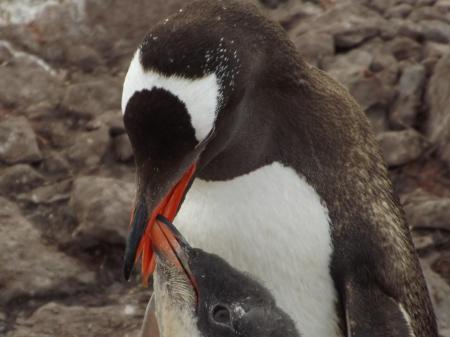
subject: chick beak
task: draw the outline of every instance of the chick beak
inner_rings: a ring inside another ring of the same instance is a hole
[[[197,166],[193,163],[178,182],[170,191],[168,194],[164,196],[153,210],[150,215],[148,211],[149,207],[143,196],[138,200],[135,208],[132,214],[130,225],[130,232],[128,238],[124,261],[124,277],[128,280],[131,274],[134,265],[141,256],[141,271],[144,283],[146,283],[149,276],[153,273],[155,266],[155,257],[152,250],[155,233],[159,234],[160,228],[154,229],[156,221],[158,215],[162,215],[167,219],[169,223],[174,219],[194,174]]]
[[[197,284],[190,267],[189,262],[193,250],[181,234],[167,218],[158,214],[156,223],[153,227],[153,239],[152,241],[153,249],[157,256],[159,261],[164,261],[164,263],[169,264],[186,274],[197,296],[198,293]]]

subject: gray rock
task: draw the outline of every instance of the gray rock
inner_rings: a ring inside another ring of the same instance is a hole
[[[449,44],[444,43],[440,43],[427,41],[425,44],[424,52],[424,56],[438,59],[444,55],[449,54],[450,54],[450,48]]]
[[[450,76],[450,53],[442,57],[435,66],[433,74],[429,80],[426,95],[426,100],[429,107],[427,129],[427,136],[432,142],[438,146],[440,157],[450,166],[450,84],[449,80]]]
[[[445,43],[450,42],[450,24],[437,20],[425,20],[420,22],[425,39],[436,42]]]
[[[364,5],[377,11],[378,12],[383,13],[389,8],[394,5],[392,0],[363,0],[365,1],[360,1],[365,4]]]
[[[382,133],[377,136],[377,139],[381,147],[384,158],[389,166],[397,166],[405,164],[419,158],[423,151],[427,148],[427,144],[425,140],[419,133],[412,129],[401,131],[390,131]]]
[[[417,0],[417,5],[419,8],[423,6],[431,6],[437,1],[435,0]]]
[[[74,292],[82,285],[94,281],[94,274],[85,269],[79,262],[59,252],[54,248],[44,244],[39,233],[20,213],[17,207],[6,199],[0,198],[0,236],[2,240],[0,247],[0,284],[2,284],[2,290],[0,294],[0,304],[4,304],[18,297],[29,296],[43,296],[50,294],[66,294]]]
[[[6,168],[0,171],[0,194],[8,196],[12,193],[22,192],[33,188],[45,182],[43,176],[30,166],[26,164],[18,164],[13,166]]]
[[[99,165],[108,148],[109,142],[109,137],[108,130],[104,126],[94,131],[80,133],[74,141],[73,145],[66,150],[67,157],[73,166],[79,168],[91,168]]]
[[[387,108],[381,105],[375,105],[365,110],[365,112],[372,126],[372,128],[376,134],[383,132],[388,131],[389,127],[388,123],[388,119]]]
[[[132,147],[128,137],[125,133],[113,138],[113,147],[115,158],[120,162],[129,162],[132,160],[134,156]]]
[[[348,87],[348,86],[354,79],[356,77],[360,76],[368,70],[373,61],[374,57],[370,52],[358,49],[356,49],[344,54],[339,54],[333,57],[325,57],[322,63],[323,69],[330,75],[341,83]]]
[[[24,109],[31,105],[40,103],[45,101],[52,106],[56,106],[60,102],[62,90],[62,85],[54,70],[42,60],[32,55],[16,51],[14,57],[8,62],[0,67],[0,78],[9,80],[0,82],[0,100],[3,104]]]
[[[386,45],[386,50],[395,56],[396,60],[409,60],[420,61],[422,57],[422,49],[421,45],[417,42],[409,38],[402,36],[394,38],[391,42],[390,40]]]
[[[423,39],[424,33],[423,35],[423,30],[421,25],[408,19],[392,18],[390,22],[394,28],[394,34],[388,38],[391,39],[398,35],[413,39],[414,40],[419,40]]]
[[[90,72],[95,70],[99,67],[103,65],[102,60],[96,50],[88,46],[76,44],[72,46],[68,46],[66,53],[66,61],[67,61],[73,64],[78,68],[86,72]]]
[[[366,110],[376,105],[387,106],[391,100],[394,92],[390,86],[386,86],[380,79],[379,77],[372,75],[358,74],[351,78],[347,85],[350,92],[355,98],[360,105]]]
[[[376,13],[371,11],[364,7],[358,7],[360,8],[351,10],[345,20],[340,21],[340,25],[337,25],[333,35],[335,40],[335,44],[336,48],[348,48],[353,47],[378,34],[380,29],[381,19]],[[359,5],[353,4],[351,5],[357,7]],[[338,15],[343,12],[337,11]]]
[[[85,118],[93,118],[100,115],[104,110],[120,109],[121,85],[116,79],[106,76],[105,78],[88,81],[84,80],[83,82],[73,84],[68,87],[61,106],[75,116]]]
[[[441,276],[431,269],[430,265],[433,261],[433,257],[429,257],[431,258],[422,259],[421,264],[431,297],[432,302],[434,307],[439,329],[441,331],[450,328],[450,315],[447,314],[450,312],[450,286],[446,282]]]
[[[378,13],[362,5],[354,3],[343,3],[332,7],[321,15],[312,17],[301,21],[293,30],[293,34],[298,36],[309,31],[313,31],[330,34],[333,36],[336,48],[350,48],[360,44],[365,41],[377,35],[380,31],[380,29],[386,22]]]
[[[70,165],[63,155],[55,151],[51,151],[45,155],[43,162],[42,169],[51,174],[60,175],[65,175],[69,174],[71,170]]]
[[[383,108],[391,101],[395,92],[393,88],[382,77],[391,71],[388,58],[385,65],[379,57],[376,62],[374,54],[366,50],[356,49],[348,53],[339,55],[333,58],[325,58],[323,64],[323,68],[333,77],[345,86],[356,99],[363,109],[367,110],[377,105]],[[375,61],[379,72],[375,74],[370,71],[373,66]]]
[[[442,11],[446,13],[450,13],[450,1],[448,0],[438,0],[434,5],[437,9]]]
[[[408,18],[411,20],[416,22],[420,22],[426,20],[439,20],[444,22],[448,21],[445,11],[443,11],[434,6],[418,6],[413,10]]]
[[[414,246],[416,251],[421,255],[431,251],[431,249],[435,247],[435,243],[431,234],[428,233],[426,234],[419,235],[416,230],[411,232]]]
[[[411,202],[404,206],[406,217],[409,225],[414,228],[440,229],[450,231],[450,198],[438,198],[434,197],[429,199],[418,202]]]
[[[10,117],[0,122],[0,160],[10,164],[22,162],[25,163],[30,163],[40,161],[42,156],[37,143],[35,134],[31,126],[25,117]]]
[[[138,336],[144,310],[140,310],[138,315],[131,305],[112,305],[96,307],[76,306],[68,306],[61,304],[51,302],[41,307],[37,310],[28,318],[20,318],[16,323],[15,329],[7,334],[7,337],[46,337],[53,336],[76,337],[84,336],[111,337],[127,337]]]
[[[300,54],[304,57],[306,61],[316,66],[320,64],[321,59],[325,56],[329,56],[334,54],[334,42],[333,38],[330,34],[326,33],[319,33],[312,31],[295,37],[291,37],[298,50]]]
[[[13,58],[13,54],[12,53],[8,47],[8,45],[2,41],[0,41],[0,64],[2,64],[6,62],[11,60]]]
[[[388,9],[386,13],[386,16],[391,17],[396,17],[403,18],[408,16],[411,12],[413,8],[412,5],[405,3],[401,3],[403,4],[399,4]]]
[[[280,5],[287,2],[289,0],[260,0],[261,3],[267,7],[272,9],[276,8]]]
[[[426,75],[426,70],[424,66],[420,64],[414,64],[404,68],[401,76],[397,90],[398,91],[398,95],[391,111],[390,116],[390,120],[395,126],[406,127],[412,127],[415,121],[421,103],[422,91]]]
[[[18,195],[18,200],[23,201],[30,202],[36,204],[50,204],[61,201],[65,200],[69,200],[70,196],[71,181],[63,181],[56,183],[39,187],[35,189],[30,192]]]
[[[134,198],[135,189],[133,184],[110,178],[96,177],[90,176],[76,178],[70,200],[70,205],[78,221],[79,225],[73,235],[77,238],[89,239],[95,241],[100,241],[117,243],[118,242],[123,243],[127,234],[130,212]]]

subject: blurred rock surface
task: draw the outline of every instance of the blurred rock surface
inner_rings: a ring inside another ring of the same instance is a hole
[[[9,164],[19,163],[20,162],[27,163],[39,161],[41,158],[41,153],[37,143],[35,134],[28,120],[24,117],[10,117],[0,122],[0,161],[3,161]]]
[[[38,231],[21,215],[17,206],[5,199],[0,197],[0,236],[2,240],[0,247],[0,284],[2,284],[2,290],[0,294],[0,304],[4,305],[14,299],[20,297],[43,296],[49,293],[67,294],[77,292],[77,286],[81,290],[83,285],[94,281],[94,275],[75,259],[65,255],[43,242]]]
[[[135,192],[134,185],[116,179],[90,176],[80,177],[75,180],[70,202],[71,206],[79,224],[74,235],[81,238],[104,242],[116,243],[125,241],[128,229],[126,224],[129,222],[129,218]]]

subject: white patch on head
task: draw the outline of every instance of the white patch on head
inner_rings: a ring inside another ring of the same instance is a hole
[[[232,307],[233,310],[236,315],[239,319],[243,317],[245,314],[246,313],[244,309],[241,305],[237,304],[233,304]]]
[[[131,62],[123,85],[122,102],[122,113],[125,113],[127,103],[134,94],[145,89],[150,91],[154,88],[160,88],[170,92],[183,102],[190,116],[192,125],[195,131],[195,137],[200,143],[210,132],[214,126],[219,99],[219,86],[217,78],[214,73],[198,79],[190,79],[174,75],[169,77],[152,70],[145,71],[140,62],[140,51],[138,50],[135,54]]]
[[[399,304],[400,311],[401,311],[407,323],[409,330],[409,336],[407,337],[415,337],[415,335],[412,328],[411,323],[411,319],[409,315],[404,308],[402,304]]]
[[[301,335],[305,337],[332,337],[341,336],[335,309],[337,298],[334,284],[329,271],[330,259],[333,250],[330,232],[330,221],[327,209],[312,186],[291,168],[276,162],[251,172],[227,181],[209,181],[195,179],[175,220],[175,224],[191,244],[208,252],[218,254],[239,270],[248,272],[253,275],[271,291],[277,303],[295,322]]]

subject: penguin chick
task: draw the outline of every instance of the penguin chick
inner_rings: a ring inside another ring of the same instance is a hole
[[[156,336],[163,337],[230,337],[234,336],[249,337],[301,337],[293,321],[287,314],[278,307],[274,298],[268,289],[248,275],[237,270],[218,256],[190,246],[172,224],[160,216],[157,224],[164,235],[154,241],[153,248],[157,257],[157,263],[154,284],[154,293],[148,307],[141,334],[142,337]]]

